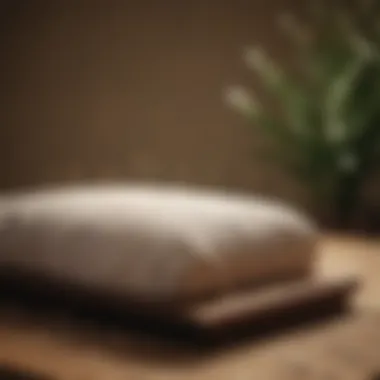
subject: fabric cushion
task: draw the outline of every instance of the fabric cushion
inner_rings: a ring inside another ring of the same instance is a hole
[[[184,297],[189,297],[216,292],[246,283],[272,279],[279,276],[302,275],[308,273],[311,267],[316,239],[316,229],[307,218],[283,204],[259,198],[176,187],[132,185],[72,187],[40,190],[4,197],[0,203],[0,265],[30,270],[57,279],[115,294],[150,300],[167,300]]]

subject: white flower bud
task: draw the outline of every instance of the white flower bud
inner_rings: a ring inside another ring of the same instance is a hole
[[[225,99],[227,103],[234,108],[245,114],[253,113],[257,109],[257,105],[252,96],[248,92],[247,90],[240,86],[236,86],[227,89],[225,93]]]

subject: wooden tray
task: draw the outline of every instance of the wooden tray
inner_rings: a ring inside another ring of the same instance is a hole
[[[359,285],[354,278],[324,280],[310,279],[297,280],[258,289],[249,289],[192,306],[186,313],[187,318],[202,329],[213,336],[233,334],[240,332],[258,335],[263,335],[267,333],[296,326],[303,323],[315,321],[348,311],[350,307],[349,298]]]
[[[250,288],[200,301],[194,301],[180,308],[155,307],[151,309],[108,297],[104,297],[57,284],[50,284],[30,278],[29,281],[21,278],[17,280],[3,277],[0,286],[0,299],[12,302],[16,299],[35,312],[50,313],[67,313],[69,317],[96,323],[107,327],[152,333],[171,338],[199,341],[221,339],[232,337],[237,338],[239,334],[245,336],[262,335],[324,318],[347,311],[349,297],[359,284],[352,278],[327,280],[309,278],[290,281],[283,281],[276,284]]]

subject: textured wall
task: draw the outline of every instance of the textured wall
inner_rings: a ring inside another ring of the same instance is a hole
[[[225,85],[249,80],[250,76],[241,61],[241,48],[254,42],[266,43],[275,55],[287,59],[286,49],[274,20],[276,13],[291,6],[291,0],[218,0],[123,0],[77,0],[15,1],[1,2],[1,72],[1,125],[0,140],[1,168],[0,185],[4,189],[37,184],[91,179],[140,178],[187,182],[264,192],[288,199],[300,199],[300,191],[283,173],[252,160],[253,137],[240,118],[223,105],[222,92]]]

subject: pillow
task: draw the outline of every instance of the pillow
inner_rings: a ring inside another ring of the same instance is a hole
[[[115,295],[151,301],[190,298],[227,290],[248,283],[267,281],[280,277],[302,276],[307,274],[311,268],[316,236],[316,230],[307,218],[281,203],[259,198],[175,187],[129,185],[97,186],[48,189],[8,196],[0,202],[0,267],[25,270],[61,281]]]

